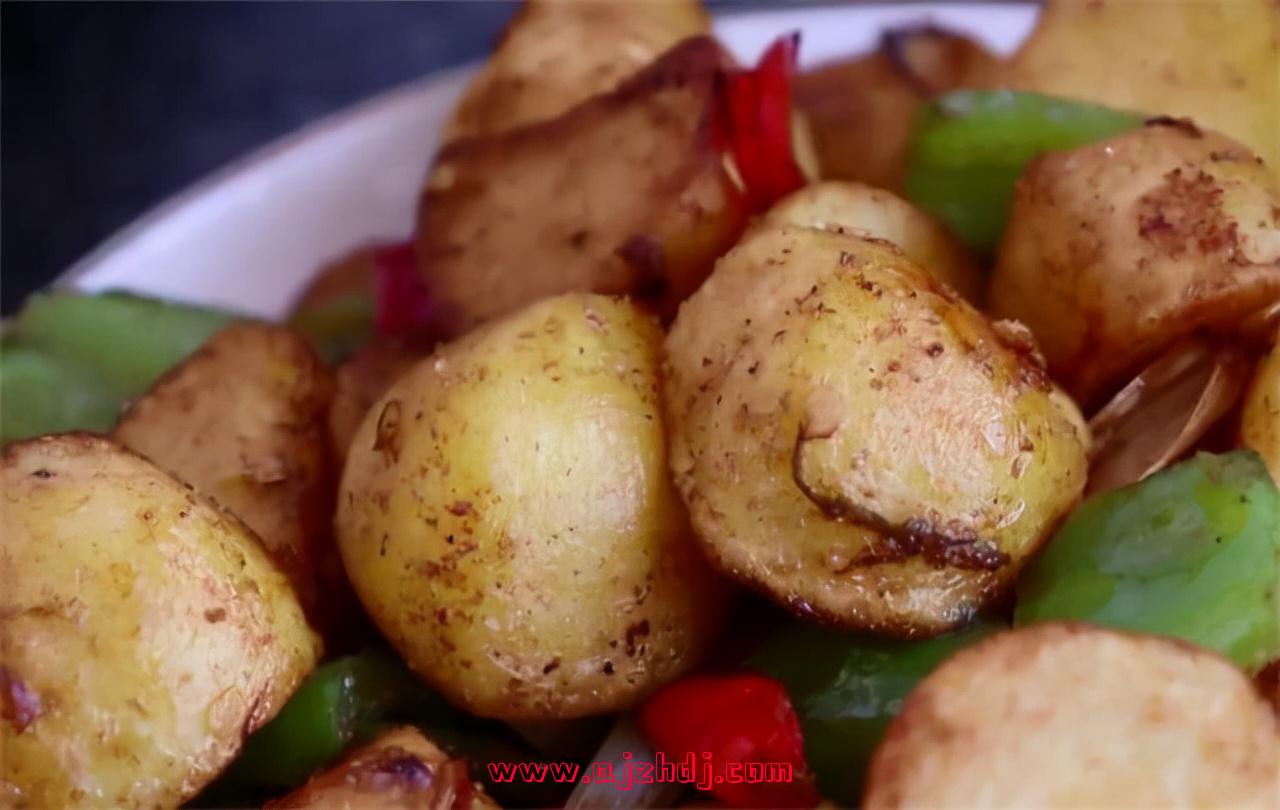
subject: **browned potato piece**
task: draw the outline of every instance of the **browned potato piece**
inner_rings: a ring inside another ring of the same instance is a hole
[[[1278,331],[1269,352],[1259,365],[1246,396],[1241,423],[1243,444],[1259,453],[1264,459],[1273,478],[1280,484],[1280,331]]]
[[[995,64],[995,58],[977,43],[967,37],[932,27],[919,27],[885,32],[878,50],[858,58],[823,66],[792,78],[794,105],[806,115],[818,156],[821,177],[857,181],[897,191],[902,189],[905,176],[906,151],[918,107],[939,93],[971,84],[972,78]]]
[[[699,0],[527,0],[508,24],[498,45],[469,86],[445,131],[445,141],[494,133],[556,117],[589,97],[610,91],[684,38],[708,33],[709,17]]]
[[[853,628],[910,636],[928,636],[962,624],[1010,583],[1017,570],[1079,496],[1085,481],[1085,429],[1073,405],[1054,391],[1025,333],[1008,324],[995,326],[887,243],[818,230],[792,228],[756,229],[718,263],[710,279],[683,305],[667,340],[669,375],[665,394],[675,477],[703,546],[724,571],[797,612]]]
[[[212,336],[203,347],[161,378],[121,418],[113,433],[116,439],[215,500],[250,526],[291,580],[304,606],[312,613],[317,603],[315,564],[321,546],[329,542],[334,477],[330,465],[326,419],[334,385],[328,371],[303,337],[284,327],[247,323],[229,326]]]
[[[234,758],[246,736],[273,717],[315,662],[320,650],[290,587],[247,528],[145,460],[99,436],[66,433],[8,445],[0,469],[0,709],[0,803],[9,808],[174,807],[193,796]]]
[[[1274,167],[1280,164],[1280,5],[1273,0],[1192,0],[1143,2],[1132,0],[1048,0],[1030,37],[1007,63],[997,67],[985,84],[1038,92],[1154,114],[1191,117],[1202,126],[1220,131],[1248,145]]]
[[[413,669],[452,701],[474,714],[509,720],[565,719],[623,710],[697,663],[713,641],[727,593],[697,551],[682,504],[670,481],[657,378],[662,334],[656,322],[625,300],[580,293],[543,300],[446,345],[402,376],[369,412],[352,442],[338,497],[337,535],[346,570],[370,616]]]
[[[1243,673],[1215,654],[1178,641],[1081,625],[1053,623],[1002,633],[956,654],[916,687],[889,728],[870,764],[863,804],[868,810],[917,807],[993,808],[1184,807],[1274,808],[1280,786],[1280,742],[1275,717]]]
[[[1249,315],[1280,298],[1280,192],[1273,177],[1247,148],[1220,134],[1199,130],[1188,123],[1164,121],[1075,150],[1051,153],[1034,160],[1016,186],[1010,218],[989,284],[988,303],[995,316],[1020,320],[1034,331],[1055,378],[1088,407],[1113,391],[1178,338],[1202,328],[1231,331]]]
[[[339,469],[344,465],[351,440],[368,410],[396,380],[423,356],[422,352],[402,345],[383,342],[376,342],[362,349],[338,366],[334,373],[335,389],[328,420],[329,433],[333,455]]]
[[[401,727],[386,732],[370,743],[357,749],[338,765],[313,777],[303,786],[287,796],[267,804],[267,810],[298,810],[302,808],[342,808],[350,810],[479,810],[498,807],[479,786],[470,782],[465,761],[451,758],[413,727]]]
[[[982,271],[961,243],[945,229],[911,204],[890,192],[854,182],[827,181],[809,185],[777,202],[762,219],[766,227],[792,225],[830,230],[893,242],[911,260],[957,291],[968,301],[977,303],[982,293],[983,283]]]
[[[418,253],[426,283],[439,307],[443,329],[455,335],[487,319],[507,313],[543,297],[570,291],[644,294],[669,311],[701,282],[716,257],[731,245],[745,223],[745,208],[710,134],[709,117],[718,74],[729,62],[721,48],[710,38],[696,38],[681,44],[611,94],[598,96],[551,121],[492,136],[455,142],[441,152],[427,182],[419,218]]]

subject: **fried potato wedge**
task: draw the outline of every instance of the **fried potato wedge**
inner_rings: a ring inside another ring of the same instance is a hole
[[[976,305],[982,295],[984,284],[981,268],[960,242],[944,228],[910,203],[888,191],[853,182],[826,181],[809,185],[775,203],[762,220],[766,227],[791,225],[837,231],[861,237],[882,239],[896,244],[908,258]]]
[[[248,524],[289,577],[309,613],[317,606],[316,557],[330,538],[334,476],[330,460],[327,421],[334,386],[330,374],[303,337],[284,327],[249,323],[229,326],[212,336],[202,348],[165,375],[124,413],[114,431],[114,438],[213,499]]]
[[[344,466],[351,440],[369,409],[399,377],[424,356],[423,352],[399,344],[377,341],[360,350],[338,366],[334,373],[334,394],[328,417],[328,427],[332,453],[338,470]]]
[[[898,192],[903,188],[908,144],[917,111],[922,104],[941,92],[972,85],[978,75],[985,75],[997,60],[979,44],[965,36],[930,26],[886,31],[877,50],[858,58],[822,66],[795,76],[792,81],[794,104],[807,118],[822,178],[858,181]]]
[[[1168,2],[1132,0],[1048,0],[1032,33],[1016,54],[987,78],[987,85],[1034,91],[1157,115],[1184,116],[1247,144],[1275,170],[1280,163],[1280,5],[1273,0],[1185,0]]]
[[[1010,217],[989,282],[987,303],[994,316],[1019,320],[1033,330],[1055,378],[1087,408],[1092,409],[1175,342],[1199,329],[1232,335],[1249,316],[1280,300],[1280,186],[1252,152],[1236,141],[1184,121],[1157,120],[1144,127],[1074,150],[1048,153],[1031,162],[1016,186]]]
[[[1271,349],[1260,363],[1246,394],[1241,420],[1241,431],[1243,444],[1259,453],[1267,465],[1272,477],[1280,485],[1280,331],[1278,331]]]
[[[306,784],[287,796],[266,804],[267,810],[301,810],[305,808],[343,808],[347,810],[483,810],[498,807],[479,786],[470,782],[465,761],[451,758],[413,727],[399,727],[386,732],[353,752],[336,766],[311,778]]]
[[[907,637],[929,636],[963,624],[1011,583],[1016,571],[1078,499],[1085,482],[1087,432],[1075,407],[1052,387],[1025,331],[1006,324],[995,326],[888,243],[807,228],[754,228],[717,266],[709,280],[683,306],[667,338],[668,376],[664,390],[673,473],[705,551],[725,573],[765,593],[797,613],[847,627]]]
[[[442,150],[428,179],[420,210],[417,248],[423,274],[445,331],[453,335],[546,296],[575,291],[638,295],[655,300],[668,313],[702,281],[716,257],[731,245],[745,224],[746,208],[711,134],[710,121],[717,78],[730,61],[724,51],[709,37],[686,40],[610,94],[596,97],[552,120],[499,134],[453,142]]]
[[[1051,623],[1000,634],[956,654],[917,686],[888,730],[871,762],[863,803],[864,808],[952,807],[961,808],[1205,807],[1274,808],[1280,779],[1280,742],[1275,715],[1243,673],[1213,653],[1177,641],[1081,625]]]
[[[709,32],[709,17],[699,0],[527,0],[507,25],[500,41],[481,70],[471,82],[445,130],[445,141],[496,133],[555,117],[593,96],[610,91],[681,40]]]
[[[0,465],[0,629],[0,803],[8,807],[176,807],[196,793],[235,757],[245,737],[273,717],[311,668],[321,650],[288,583],[246,527],[139,456],[99,436],[63,433],[8,445]]]

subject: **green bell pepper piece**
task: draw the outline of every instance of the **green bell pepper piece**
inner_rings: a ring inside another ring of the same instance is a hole
[[[1028,92],[1004,90],[958,90],[939,97],[923,108],[916,122],[908,150],[906,195],[912,202],[951,228],[969,247],[986,256],[994,251],[1007,221],[1015,183],[1032,158],[1046,151],[1076,148],[1141,126],[1146,116]]]
[[[91,370],[42,350],[14,343],[8,343],[0,347],[0,444],[42,434],[78,429],[104,431],[110,428],[119,414],[121,399],[99,380]]]
[[[1003,629],[1002,625],[982,619],[955,633],[922,641],[902,641],[853,634],[802,622],[787,625],[764,642],[749,660],[749,664],[782,682],[788,691],[805,739],[806,758],[823,796],[842,806],[857,806],[866,767],[884,732],[914,686],[953,653]]]
[[[1056,619],[1071,619],[1175,637],[1218,651],[1250,673],[1280,656],[1280,495],[1260,457],[1248,450],[1221,455],[1201,454],[1134,485],[1095,496],[1076,509],[1041,554],[1026,568],[1017,585],[1016,625]]]

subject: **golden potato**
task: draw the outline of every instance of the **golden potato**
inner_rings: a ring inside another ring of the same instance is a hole
[[[0,783],[13,807],[176,807],[195,793],[235,756],[245,736],[272,718],[315,662],[320,649],[289,586],[248,529],[141,458],[102,437],[64,433],[6,446],[0,473],[4,502],[0,540],[0,631],[4,721],[0,726]]]
[[[1224,136],[1199,129],[1187,122],[1162,121],[1076,150],[1046,154],[1032,162],[1016,186],[1010,218],[989,283],[988,304],[995,316],[1020,320],[1033,330],[1054,375],[1083,404],[1090,407],[1120,386],[1177,339],[1201,328],[1230,332],[1249,315],[1280,298],[1280,195],[1274,179],[1247,148]]]
[[[267,803],[267,810],[296,810],[302,808],[341,808],[352,810],[478,810],[497,807],[479,785],[471,783],[465,761],[451,758],[413,727],[401,727],[387,731],[368,744],[359,748],[334,767],[311,778],[306,784],[284,798]]]
[[[600,296],[569,295],[543,301],[443,347],[400,379],[371,410],[355,436],[342,480],[336,524],[346,570],[371,617],[414,669],[456,703],[477,715],[507,719],[567,718],[620,710],[694,663],[709,642],[724,597],[689,535],[687,519],[666,472],[666,452],[657,388],[659,327],[629,303]]]
[[[1273,478],[1280,484],[1280,331],[1278,331],[1272,349],[1261,362],[1245,397],[1241,425],[1243,444],[1259,453],[1267,464]]]
[[[407,346],[379,341],[365,347],[340,364],[334,372],[335,389],[328,419],[328,427],[332,452],[340,470],[345,461],[351,440],[368,410],[400,376],[415,364],[425,354]]]
[[[897,191],[903,188],[908,144],[918,109],[935,95],[973,83],[973,77],[988,70],[997,60],[980,45],[965,36],[930,26],[885,31],[878,50],[851,60],[832,63],[797,75],[791,80],[795,107],[805,115],[812,135],[822,178],[858,181]]]
[[[870,810],[913,807],[1056,808],[1117,807],[1274,807],[1280,780],[1280,740],[1274,715],[1243,673],[1217,655],[1178,641],[1081,625],[1051,623],[999,634],[953,656],[914,689],[878,747],[869,769],[862,806]]]
[[[890,192],[854,182],[828,181],[809,185],[775,203],[761,220],[766,227],[789,225],[818,228],[889,241],[898,246],[909,259],[958,291],[967,301],[979,302],[984,282],[981,269],[959,241],[945,229],[911,204]]]
[[[708,33],[710,19],[699,0],[646,0],[639,2],[624,0],[527,0],[511,20],[482,70],[472,80],[445,130],[445,141],[495,133],[555,117],[592,96],[610,91],[684,38]]]
[[[887,243],[794,227],[755,230],[719,262],[711,277],[681,309],[666,342],[670,372],[665,392],[674,475],[704,547],[722,570],[801,614],[852,628],[921,637],[959,626],[1010,583],[1018,568],[1077,499],[1084,485],[1086,430],[1072,404],[1053,390],[1024,331],[1006,323],[994,326]]]
[[[232,325],[213,335],[200,349],[157,381],[119,420],[112,437],[230,510],[251,528],[290,579],[309,614],[317,608],[316,557],[331,540],[332,496],[335,476],[330,464],[327,419],[334,386],[329,372],[303,337],[284,327],[247,323]]]
[[[1048,0],[1030,37],[1013,57],[995,68],[984,84],[1038,92],[1154,114],[1191,117],[1202,126],[1220,131],[1248,145],[1274,167],[1280,164],[1280,5],[1273,0],[1089,0]]]
[[[709,131],[716,85],[730,59],[714,40],[703,37],[687,40],[610,94],[599,96],[550,121],[491,136],[456,141],[442,150],[429,176],[420,209],[417,242],[418,257],[444,333],[453,337],[485,320],[508,313],[543,297],[574,291],[640,295],[656,302],[667,314],[702,281],[717,256],[732,245],[746,222],[746,202],[725,167],[724,156]]]

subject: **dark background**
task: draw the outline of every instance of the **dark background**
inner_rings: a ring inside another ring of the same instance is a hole
[[[488,0],[481,2],[198,3],[0,3],[0,308],[11,313],[29,292],[45,284],[117,230],[159,202],[235,158],[310,121],[377,92],[444,67],[484,56],[516,4]],[[721,1],[713,6],[779,5]]]

